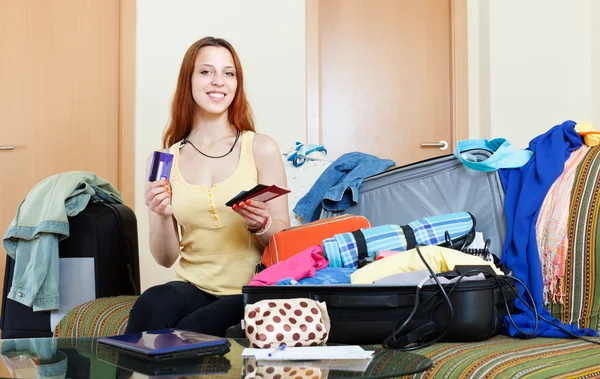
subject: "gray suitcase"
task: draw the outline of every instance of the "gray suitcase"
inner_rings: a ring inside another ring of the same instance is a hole
[[[388,224],[405,225],[412,221],[428,216],[439,215],[468,210],[476,219],[476,231],[482,233],[484,240],[490,239],[489,251],[500,258],[506,231],[504,212],[504,191],[497,171],[487,173],[473,170],[466,167],[454,155],[446,155],[391,169],[385,172],[365,179],[359,189],[359,199],[356,205],[340,212],[333,212],[323,209],[320,215],[321,219],[344,214],[352,214],[365,216],[373,226]],[[491,152],[484,150],[472,150],[467,152],[481,161],[491,156]]]

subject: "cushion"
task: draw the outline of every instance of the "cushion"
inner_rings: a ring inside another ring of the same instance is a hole
[[[446,378],[451,379],[458,378],[544,378],[593,378],[600,374],[600,346],[580,340],[549,338],[520,339],[501,335],[485,341],[469,343],[438,343],[413,352],[426,356],[434,362],[432,368],[423,373],[415,374],[410,378]],[[600,341],[597,337],[592,339]]]
[[[569,221],[566,230],[567,244],[563,251],[564,258],[545,262],[542,254],[542,263],[547,267],[558,269],[557,294],[548,299],[547,307],[553,316],[565,324],[574,324],[582,328],[600,329],[600,279],[600,265],[597,259],[600,247],[596,246],[596,237],[600,231],[599,227],[598,210],[600,174],[600,146],[596,146],[587,151],[577,166],[572,187],[568,212]],[[546,233],[554,235],[555,231],[547,228]],[[547,226],[553,226],[552,219]],[[538,235],[538,239],[544,237]]]
[[[124,334],[126,328],[130,310],[139,296],[117,296],[97,299],[77,306],[69,311],[62,319],[57,326],[54,333],[54,337],[94,337],[116,335]]]

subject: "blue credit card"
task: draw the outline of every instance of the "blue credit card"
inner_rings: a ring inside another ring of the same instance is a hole
[[[151,182],[159,180],[169,180],[172,166],[173,162],[173,155],[169,153],[155,151],[153,154],[152,162],[148,180]]]

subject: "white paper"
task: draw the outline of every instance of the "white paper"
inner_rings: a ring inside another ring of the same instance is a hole
[[[374,351],[365,351],[362,347],[353,345],[347,346],[327,346],[305,347],[288,347],[283,350],[269,349],[245,348],[242,353],[242,357],[255,357],[256,360],[337,360],[344,359],[348,360],[355,359],[370,359]],[[272,356],[268,355],[272,352]]]
[[[304,361],[298,360],[291,361],[289,360],[268,360],[268,362],[258,361],[256,363],[260,366],[287,367],[285,366],[325,369],[359,372],[363,372],[368,368],[371,363],[372,357],[367,358],[369,359],[351,359],[311,360]],[[251,357],[246,359],[252,359]]]
[[[56,326],[65,315],[69,311],[76,306],[95,299],[96,292],[95,285],[95,281],[94,258],[90,257],[83,258],[59,258],[59,286],[60,306],[58,310],[52,311],[50,315],[51,331],[54,332]]]

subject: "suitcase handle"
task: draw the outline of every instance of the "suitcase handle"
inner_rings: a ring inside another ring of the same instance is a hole
[[[368,295],[363,296],[341,295],[325,295],[315,294],[311,298],[316,301],[322,301],[326,303],[328,307],[337,308],[355,308],[359,307],[366,308],[395,308],[414,305],[415,301],[415,296],[406,294],[404,295],[388,295],[384,296]]]

